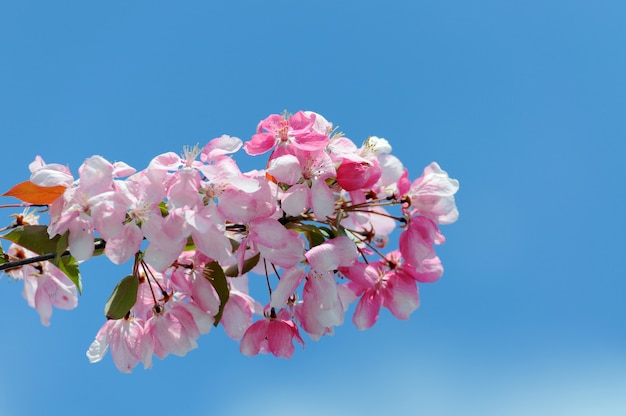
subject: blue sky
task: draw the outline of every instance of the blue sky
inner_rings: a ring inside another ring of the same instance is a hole
[[[199,340],[200,347],[183,358],[169,356],[147,372],[138,367],[131,375],[118,374],[110,358],[91,366],[84,354],[103,321],[103,306],[115,283],[129,272],[100,258],[83,265],[84,292],[76,311],[55,311],[47,329],[21,297],[21,284],[2,277],[0,313],[5,317],[0,345],[0,415],[145,413],[208,414],[369,414],[488,415],[626,415],[626,323],[625,238],[626,72],[626,6],[620,1],[340,2],[169,2],[143,1],[96,5],[77,2],[3,2],[0,8],[0,134],[4,166],[1,191],[28,178],[28,165],[38,153],[48,162],[67,163],[74,172],[86,157],[97,154],[142,168],[157,154],[206,141],[225,133],[247,139],[267,114],[306,109],[320,112],[358,143],[370,134],[387,138],[415,178],[433,159],[462,184],[457,199],[461,220],[441,229],[448,241],[438,251],[446,271],[438,283],[421,287],[422,304],[409,321],[397,321],[385,312],[374,328],[360,333],[350,322],[317,343],[310,341],[288,361],[265,356],[246,358],[219,327]],[[259,167],[238,153],[244,167]]]

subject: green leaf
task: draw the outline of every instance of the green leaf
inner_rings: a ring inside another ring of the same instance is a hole
[[[59,256],[51,262],[58,267],[76,286],[79,294],[82,294],[82,281],[79,269],[79,265],[77,261],[74,257],[70,255],[64,256]]]
[[[232,252],[233,253],[237,251],[241,243],[232,238],[229,238],[231,244]]]
[[[194,242],[192,237],[190,236],[188,239],[186,244],[183,250],[184,252],[194,250],[196,249],[195,242]]]
[[[220,299],[220,305],[218,313],[215,316],[214,327],[218,325],[223,313],[224,308],[229,298],[230,293],[227,280],[223,270],[217,262],[214,261],[206,264],[203,270],[203,276],[208,279],[216,291]]]
[[[237,277],[244,274],[248,272],[253,268],[254,268],[259,261],[260,257],[260,253],[257,254],[248,259],[244,260],[242,271],[240,274],[236,264],[228,266],[224,270],[224,274],[229,277]]]
[[[304,232],[304,234],[309,242],[310,248],[317,246],[323,243],[324,243],[325,239],[323,235],[321,233],[317,232],[309,231]]]
[[[107,319],[120,319],[125,317],[136,302],[139,283],[138,278],[132,275],[129,275],[122,279],[116,286],[105,305],[104,313]]]
[[[335,233],[328,227],[323,226],[319,227],[320,232],[328,239],[331,239],[336,237]]]
[[[57,257],[59,257],[66,251],[69,246],[69,231],[59,237],[58,242],[57,240],[56,251]]]
[[[103,244],[103,239],[101,238],[95,238],[94,240],[94,244],[95,248],[94,249],[93,256],[99,256],[105,254],[105,248]]]
[[[167,205],[165,201],[161,201],[159,205],[159,208],[161,212],[162,217],[166,217],[169,213],[168,208],[167,210]]]
[[[332,233],[330,229],[326,227],[319,227],[311,224],[295,223],[289,223],[285,225],[285,227],[293,230],[303,234],[307,239],[311,248],[321,244],[327,239],[333,237],[329,237],[329,232]]]
[[[6,263],[9,261],[8,256],[9,255],[5,254],[1,246],[0,247],[0,264]]]
[[[23,247],[39,255],[50,254],[56,254],[56,257],[50,261],[67,275],[76,286],[79,292],[82,293],[82,285],[81,278],[77,261],[70,255],[62,256],[68,247],[68,240],[69,232],[66,232],[63,236],[57,235],[50,239],[46,225],[27,225],[16,227],[2,237]]]
[[[51,239],[48,234],[46,225],[26,225],[16,227],[6,234],[0,237],[6,239],[40,255],[52,253],[57,253],[57,248],[61,239],[61,236],[57,235]]]

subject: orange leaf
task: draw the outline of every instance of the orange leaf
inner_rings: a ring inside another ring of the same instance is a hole
[[[28,180],[12,187],[10,190],[3,194],[3,196],[12,196],[24,202],[39,205],[48,205],[55,201],[58,197],[62,195],[66,188],[65,186],[58,186],[44,187],[34,184]]]

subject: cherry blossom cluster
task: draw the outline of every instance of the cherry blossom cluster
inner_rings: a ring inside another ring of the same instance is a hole
[[[389,141],[371,135],[359,147],[318,113],[303,110],[294,114],[274,114],[259,122],[256,133],[246,142],[226,135],[213,139],[203,147],[186,147],[181,155],[171,152],[158,155],[140,172],[122,162],[112,163],[97,155],[89,158],[79,167],[77,179],[65,165],[47,164],[38,156],[30,166],[30,183],[37,189],[60,189],[58,197],[46,204],[48,214],[47,237],[68,250],[56,256],[70,256],[79,263],[102,253],[115,264],[132,263],[132,272],[118,283],[105,308],[107,319],[86,353],[90,362],[99,362],[109,349],[117,369],[128,373],[139,363],[150,369],[154,355],[161,359],[170,354],[182,356],[196,347],[199,336],[220,323],[229,337],[240,341],[240,351],[249,357],[264,352],[289,359],[295,351],[294,342],[304,345],[301,330],[315,341],[342,325],[350,304],[357,303],[351,318],[358,329],[372,328],[384,306],[398,319],[406,319],[419,305],[418,283],[435,282],[444,271],[433,247],[445,242],[438,226],[458,220],[454,196],[460,185],[433,162],[412,182],[400,159],[392,155]],[[24,296],[47,326],[54,306],[69,310],[77,305],[76,279],[67,278],[66,262],[39,261],[9,269],[11,277],[24,280]],[[249,156],[269,155],[262,170],[242,172],[231,156],[242,148]],[[8,261],[37,256],[14,241],[4,257]],[[251,294],[247,285],[250,279],[262,279],[267,289],[263,295]],[[24,213],[16,226],[27,227],[37,224],[36,216]],[[401,228],[398,244],[389,244],[394,229]]]

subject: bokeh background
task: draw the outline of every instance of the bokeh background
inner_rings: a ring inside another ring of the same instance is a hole
[[[370,134],[387,138],[414,178],[433,159],[462,183],[456,201],[461,214],[458,223],[441,228],[448,240],[438,251],[446,270],[440,282],[421,286],[422,305],[408,321],[397,321],[385,310],[375,328],[361,333],[349,322],[318,342],[309,341],[290,361],[266,356],[246,358],[219,327],[199,340],[200,347],[183,358],[170,356],[147,371],[138,366],[130,376],[118,373],[108,355],[100,364],[90,365],[84,354],[104,320],[102,308],[116,282],[128,273],[129,267],[113,267],[104,257],[87,262],[82,269],[84,289],[77,311],[55,311],[48,329],[21,297],[22,286],[4,276],[0,282],[0,415],[212,414],[303,415],[375,414],[440,415],[626,415],[626,187],[626,3],[619,1],[365,1],[250,1],[16,2],[0,2],[0,143],[2,147],[1,192],[28,178],[28,164],[39,154],[48,162],[66,163],[75,172],[86,157],[96,154],[143,169],[154,155],[210,140],[225,133],[247,140],[267,114],[307,109],[322,113],[358,144]],[[245,169],[262,168],[262,162],[236,155]]]

